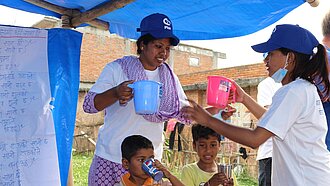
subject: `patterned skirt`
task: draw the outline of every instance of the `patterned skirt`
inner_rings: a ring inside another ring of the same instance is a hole
[[[110,161],[95,155],[94,156],[91,166],[90,167],[88,179],[88,185],[91,186],[112,186],[116,184],[114,183],[119,183],[121,179],[122,175],[124,175],[128,171],[123,168],[121,164]]]

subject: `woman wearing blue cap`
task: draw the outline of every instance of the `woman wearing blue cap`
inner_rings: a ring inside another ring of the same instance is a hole
[[[162,134],[164,126],[163,122],[172,118],[176,118],[183,123],[187,122],[180,110],[183,106],[190,104],[186,101],[186,97],[178,78],[166,62],[170,54],[171,47],[178,45],[179,40],[173,33],[173,28],[170,19],[164,14],[155,13],[148,16],[143,19],[138,30],[142,34],[136,42],[138,56],[126,56],[113,62],[107,64],[100,76],[88,93],[85,98],[83,106],[85,112],[90,113],[96,113],[105,109],[104,124],[99,130],[95,153],[89,172],[89,185],[113,185],[120,182],[120,178],[126,171],[121,164],[122,155],[121,157],[120,145],[124,138],[131,135],[141,135],[146,137],[152,141],[155,148],[155,159],[161,159],[163,148],[163,136]],[[155,114],[151,115],[139,115],[135,113],[133,102],[131,100],[133,96],[132,91],[127,85],[139,80],[152,80],[162,83],[162,97],[160,103],[159,111]],[[217,112],[216,108],[209,111]]]
[[[327,129],[326,117],[322,105],[322,100],[328,99],[325,95],[329,95],[329,84],[327,64],[326,50],[309,31],[296,25],[290,25],[286,24],[276,26],[270,38],[267,42],[252,46],[255,51],[262,53],[269,52],[268,56],[266,60],[266,66],[270,76],[277,82],[281,82],[283,85],[275,94],[268,110],[261,106],[240,87],[236,84],[237,88],[236,97],[237,101],[243,103],[259,120],[257,128],[252,130],[231,125],[212,117],[202,108],[191,100],[192,106],[183,109],[187,117],[212,129],[234,141],[253,148],[257,148],[269,138],[272,138],[273,144],[272,185],[278,186],[289,185],[301,186],[304,185],[322,185],[326,186],[330,185],[330,154],[326,147],[325,140]],[[322,86],[323,88],[319,90],[317,87]]]
[[[83,107],[85,112],[90,113],[96,113],[105,109],[104,124],[99,130],[95,153],[89,174],[89,185],[113,185],[120,182],[120,178],[126,171],[121,165],[121,158],[120,145],[125,137],[136,134],[143,135],[152,141],[155,148],[156,159],[160,159],[162,155],[163,142],[162,135],[164,121],[170,118],[177,118],[184,123],[185,121],[180,110],[186,97],[177,77],[165,62],[169,56],[171,48],[179,43],[179,39],[173,34],[172,25],[170,19],[165,15],[156,13],[150,15],[142,19],[139,30],[141,34],[140,38],[136,41],[138,57],[134,56],[126,56],[113,62],[107,64],[100,76],[87,95],[86,95]],[[135,114],[134,105],[131,100],[133,96],[132,91],[127,85],[138,80],[147,80],[145,79],[161,82],[163,85],[163,93],[161,101],[159,113],[152,115],[139,115]]]

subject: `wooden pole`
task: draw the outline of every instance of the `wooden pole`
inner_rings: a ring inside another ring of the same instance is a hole
[[[95,18],[103,15],[113,11],[117,9],[119,9],[134,1],[135,0],[113,0],[99,5],[88,11],[84,12],[77,16],[73,17],[71,23],[73,26],[77,26],[83,23],[87,22],[87,23]]]
[[[307,2],[311,5],[309,6],[316,7],[319,5],[319,0],[306,0],[306,2]]]
[[[72,22],[73,17],[78,16],[82,13],[78,10],[73,9],[69,9],[59,6],[49,3],[43,0],[24,0],[24,1],[32,4],[46,9],[57,13],[63,15],[64,23],[65,23],[64,28],[67,28],[68,26],[72,28],[76,27],[83,23],[83,22],[77,25],[73,25]],[[109,28],[109,23],[106,22],[98,19],[97,20],[95,16],[94,18],[88,21],[87,23],[93,26],[103,30],[108,30]],[[69,25],[68,23],[69,21]]]
[[[69,169],[67,182],[67,186],[74,186],[73,174],[73,170],[72,157],[72,153],[71,155],[70,164]]]

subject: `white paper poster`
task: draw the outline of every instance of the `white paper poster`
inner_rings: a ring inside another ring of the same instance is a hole
[[[49,104],[51,98],[48,69],[47,44],[47,31],[37,29],[13,27],[0,26],[0,185],[13,186],[19,185],[30,186],[60,186],[60,180],[54,125],[52,115]]]

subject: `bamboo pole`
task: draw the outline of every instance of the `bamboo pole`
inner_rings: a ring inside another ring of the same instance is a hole
[[[89,21],[94,19],[95,18],[103,15],[113,11],[121,8],[134,1],[135,0],[113,0],[99,5],[88,11],[84,12],[79,15],[72,18],[72,22],[71,22],[73,26],[77,26],[85,22],[89,22]]]
[[[311,5],[309,6],[316,7],[319,5],[319,0],[306,0],[306,2],[307,2]]]
[[[73,175],[73,170],[72,159],[72,155],[71,153],[70,164],[69,169],[67,182],[67,186],[74,186]]]
[[[77,25],[72,25],[72,20],[74,16],[78,16],[82,13],[79,10],[69,9],[59,6],[49,3],[43,0],[24,0],[24,1],[29,3],[46,9],[57,13],[63,15],[62,18],[65,24],[64,26],[65,28],[69,27],[73,28],[83,23],[83,22]],[[103,30],[108,30],[109,28],[109,23],[106,22],[98,19],[97,20],[95,16],[94,18],[88,21],[87,23],[93,26]]]

